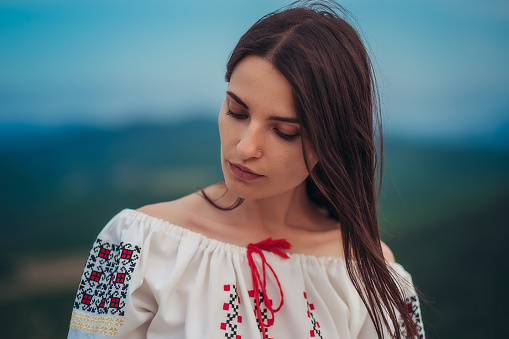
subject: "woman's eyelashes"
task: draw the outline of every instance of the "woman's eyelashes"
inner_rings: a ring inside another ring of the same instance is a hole
[[[238,119],[246,119],[248,116],[245,114],[241,114],[235,113],[228,108],[226,112],[226,115],[232,116],[233,118]]]
[[[282,132],[281,130],[277,128],[273,128],[274,132],[281,138],[287,141],[291,141],[297,138],[300,134],[299,132],[291,134]],[[227,108],[226,115],[233,117],[235,119],[239,120],[243,120],[248,118],[248,114],[238,113],[234,113],[231,109]]]
[[[299,133],[295,134],[287,134],[280,131],[279,129],[275,128],[274,129],[274,130],[278,136],[279,136],[285,140],[290,141],[291,141],[298,137],[299,135]]]

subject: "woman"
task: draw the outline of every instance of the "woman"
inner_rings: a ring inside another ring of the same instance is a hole
[[[227,66],[226,80],[229,84],[218,119],[221,141],[221,159],[224,181],[178,200],[122,211],[101,232],[90,254],[75,302],[69,337],[176,338],[341,338],[424,337],[417,296],[407,272],[395,262],[391,251],[380,241],[376,212],[375,167],[376,163],[375,131],[376,117],[374,87],[369,58],[356,31],[331,8],[322,4],[301,3],[265,16],[246,32],[233,51]]]

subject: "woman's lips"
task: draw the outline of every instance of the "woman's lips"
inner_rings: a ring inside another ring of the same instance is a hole
[[[248,168],[241,165],[235,164],[229,162],[230,168],[233,174],[237,177],[243,180],[248,181],[252,181],[257,180],[265,176],[261,175],[260,175],[252,171]]]

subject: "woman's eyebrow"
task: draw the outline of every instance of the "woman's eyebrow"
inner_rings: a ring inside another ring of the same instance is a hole
[[[225,92],[234,100],[246,109],[250,109],[249,108],[237,95],[230,91]]]
[[[276,116],[271,116],[266,120],[278,121],[290,123],[299,123],[299,122],[297,118],[291,118]]]

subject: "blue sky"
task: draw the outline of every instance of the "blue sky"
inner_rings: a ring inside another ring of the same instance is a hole
[[[288,2],[271,0],[157,1],[7,1],[0,2],[0,124],[16,123],[55,126],[70,124],[113,126],[142,121],[173,121],[195,115],[216,116],[222,101],[226,85],[223,79],[226,61],[238,38],[259,17]],[[435,0],[419,1],[397,0],[350,0],[343,3],[355,16],[376,62],[385,129],[396,134],[429,137],[481,136],[493,134],[509,125],[509,5],[507,1]]]

